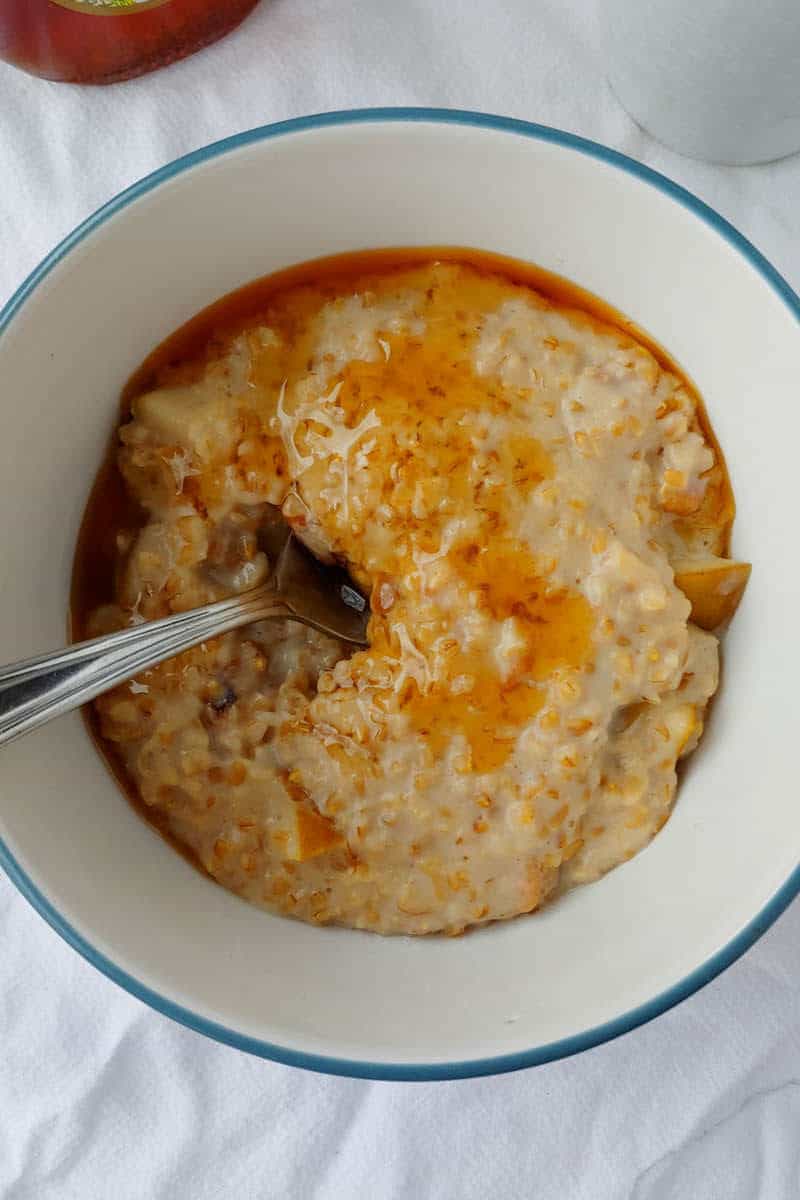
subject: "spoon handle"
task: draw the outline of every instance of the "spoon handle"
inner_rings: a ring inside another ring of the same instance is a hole
[[[272,587],[267,585],[216,603],[129,628],[57,651],[0,668],[0,746],[35,729],[46,722],[83,704],[143,671],[197,644],[246,624],[273,617],[292,618],[292,614]]]

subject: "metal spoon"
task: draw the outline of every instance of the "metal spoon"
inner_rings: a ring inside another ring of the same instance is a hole
[[[0,668],[0,746],[85,703],[145,670],[206,640],[252,622],[269,619],[292,619],[350,643],[366,645],[366,629],[369,613],[366,600],[339,569],[322,566],[292,535],[287,538],[269,582],[228,599],[156,620]]]

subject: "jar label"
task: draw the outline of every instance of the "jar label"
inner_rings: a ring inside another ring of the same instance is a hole
[[[119,15],[127,15],[144,10],[162,6],[170,0],[51,0],[51,2],[63,8],[85,14],[110,16]]]

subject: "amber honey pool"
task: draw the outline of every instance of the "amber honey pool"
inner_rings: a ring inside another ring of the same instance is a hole
[[[151,355],[126,390],[118,439],[91,497],[76,557],[72,614],[76,636],[89,636],[199,605],[254,585],[269,574],[269,529],[284,518],[319,558],[341,560],[372,599],[368,649],[356,651],[294,623],[260,623],[199,646],[95,701],[94,721],[102,748],[155,823],[221,884],[258,905],[306,920],[402,934],[447,933],[532,911],[565,888],[594,880],[641,850],[667,820],[675,799],[678,761],[696,747],[718,679],[718,628],[732,616],[750,569],[726,556],[734,509],[725,464],[694,389],[660,350],[605,306],[544,272],[470,250],[365,252],[305,266],[250,286],[203,313]]]

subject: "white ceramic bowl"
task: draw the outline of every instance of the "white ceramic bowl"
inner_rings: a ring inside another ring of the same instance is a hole
[[[200,876],[137,817],[112,783],[76,714],[4,750],[0,764],[2,864],[48,922],[99,969],[162,1012],[234,1046],[287,1062],[345,1074],[418,1079],[487,1073],[543,1062],[607,1040],[665,1010],[718,973],[758,937],[799,889],[800,808],[795,790],[796,694],[800,674],[796,480],[800,464],[800,303],[779,276],[733,228],[678,186],[610,150],[549,129],[464,113],[389,110],[323,116],[255,130],[190,155],[140,182],[94,215],[46,258],[0,317],[3,437],[0,443],[0,505],[5,513],[0,591],[0,659],[10,660],[63,642],[72,551],[87,492],[116,416],[120,385],[153,345],[201,307],[248,280],[301,260],[360,247],[459,243],[518,256],[566,275],[627,313],[672,351],[700,386],[726,452],[739,503],[734,550],[754,563],[752,580],[725,647],[725,680],[705,740],[684,781],[674,815],[650,847],[628,864],[539,913],[455,939],[392,939],[296,923],[252,908]]]

